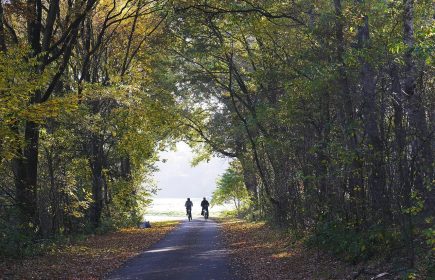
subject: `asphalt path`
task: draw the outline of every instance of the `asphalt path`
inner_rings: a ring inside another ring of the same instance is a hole
[[[128,261],[119,269],[113,272],[107,279],[135,279],[164,280],[168,279],[181,280],[237,280],[232,274],[229,263],[229,259],[228,252],[225,248],[219,234],[219,225],[212,220],[206,220],[199,218],[190,222],[186,220],[162,240],[138,256]]]

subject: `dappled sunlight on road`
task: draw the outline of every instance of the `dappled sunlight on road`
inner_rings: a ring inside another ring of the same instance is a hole
[[[145,253],[156,253],[172,251],[179,250],[184,248],[184,246],[171,246],[169,247],[158,249],[146,251]]]
[[[163,240],[136,258],[125,264],[126,265],[108,278],[111,279],[151,279],[160,280],[164,279],[191,280],[214,279],[230,280],[234,279],[229,262],[229,251],[225,248],[218,231],[219,226],[214,220],[205,220],[201,217],[190,222],[185,220],[175,231],[171,233]]]

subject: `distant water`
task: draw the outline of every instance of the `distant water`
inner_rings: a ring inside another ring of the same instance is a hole
[[[179,220],[186,219],[186,211],[184,205],[187,198],[154,198],[152,203],[147,210],[144,216],[144,219],[151,222],[156,221]],[[201,205],[202,198],[190,198],[193,204],[192,211],[192,215],[194,219],[201,217]],[[210,213],[210,217],[219,215],[222,211],[226,210],[230,210],[234,208],[231,204],[227,204],[220,206],[216,206],[209,208]]]

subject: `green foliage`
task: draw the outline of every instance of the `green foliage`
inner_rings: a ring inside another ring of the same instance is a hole
[[[217,189],[213,193],[211,203],[213,205],[221,205],[225,203],[233,203],[235,207],[237,212],[240,212],[243,204],[247,202],[249,198],[249,195],[243,180],[243,177],[241,173],[241,164],[237,161],[232,161],[229,168],[225,172],[217,181]]]
[[[16,258],[21,260],[26,257],[30,257],[41,254],[51,250],[59,244],[64,244],[70,241],[71,238],[77,239],[81,238],[80,234],[68,237],[60,235],[44,239],[37,235],[36,232],[30,232],[27,227],[17,224],[18,219],[17,212],[13,209],[9,209],[0,218],[0,256]]]
[[[426,240],[426,244],[431,248],[432,248],[432,251],[435,251],[435,229],[433,227],[429,227],[431,228],[428,228],[423,231],[423,235],[424,235]]]
[[[17,215],[16,211],[9,210],[6,216],[4,213],[0,219],[0,255],[5,256],[11,256],[19,258],[26,255],[33,254],[35,250],[32,248],[33,240],[34,236],[30,232],[23,230],[24,229],[13,220],[17,220]]]
[[[8,52],[0,52],[0,145],[0,158],[4,158],[9,160],[13,158],[15,154],[15,147],[24,144],[20,140],[17,134],[17,129],[22,122],[28,119],[32,119],[38,117],[37,113],[33,111],[29,105],[29,101],[37,90],[41,90],[47,81],[47,74],[42,75],[35,72],[35,68],[38,64],[38,58],[24,59],[30,50],[27,47],[17,46],[8,50]]]
[[[428,279],[431,279],[435,277],[435,229],[433,225],[433,218],[428,218],[426,222],[430,225],[432,225],[424,230],[423,229],[422,235],[425,241],[427,246],[427,250],[425,250],[425,255],[423,256],[425,260],[425,271],[426,269],[428,275]]]
[[[338,221],[327,222],[319,223],[311,237],[307,240],[307,244],[319,247],[326,250],[348,262],[357,263],[363,260],[367,260],[376,255],[379,256],[385,256],[391,252],[400,242],[400,232],[392,230],[386,230],[381,226],[373,226],[367,229],[358,229],[355,225],[351,224],[346,225]]]

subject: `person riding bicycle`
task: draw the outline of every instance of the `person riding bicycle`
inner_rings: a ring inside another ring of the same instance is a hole
[[[187,198],[187,201],[185,203],[186,211],[186,215],[190,214],[189,213],[189,211],[191,211],[193,204],[191,200],[189,199],[191,198]]]
[[[207,198],[204,197],[201,203],[202,210],[201,213],[202,217],[204,214],[204,210],[207,210],[208,213],[209,202],[205,199]]]

